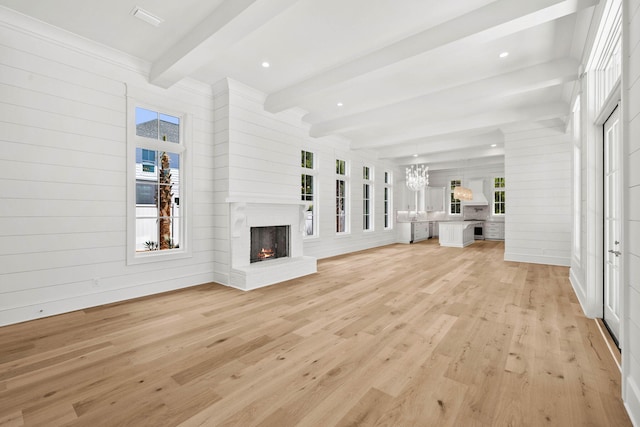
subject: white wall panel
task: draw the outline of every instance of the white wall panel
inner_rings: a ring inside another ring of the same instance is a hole
[[[530,125],[527,129],[517,129],[505,133],[505,171],[507,186],[508,213],[505,226],[505,259],[509,260],[570,266],[571,251],[572,185],[572,148],[569,136],[562,134],[556,129],[550,129],[545,127],[535,128]],[[529,232],[535,230],[535,235]]]
[[[102,154],[114,156],[122,156],[125,149],[125,144],[120,140],[107,139],[100,135],[94,136],[74,134],[36,127],[39,123],[35,120],[31,126],[27,126],[14,123],[3,122],[3,142],[10,142],[36,145],[44,149],[48,147],[78,152],[85,152],[89,154]],[[60,137],[64,134],[64,138]]]
[[[220,192],[217,196],[219,205],[224,206],[224,197],[259,197],[263,199],[286,200],[298,203],[300,199],[300,153],[302,149],[314,152],[318,173],[315,183],[318,192],[316,201],[319,236],[304,239],[304,255],[321,258],[392,243],[396,240],[393,230],[383,230],[382,201],[382,188],[383,170],[392,170],[389,164],[377,160],[366,152],[354,152],[345,147],[345,141],[328,138],[315,139],[308,136],[308,125],[301,121],[302,114],[295,111],[273,114],[263,111],[264,95],[237,82],[227,80],[216,86],[216,98],[221,100],[214,114],[216,123],[221,122],[215,137],[221,148],[216,153],[216,176],[221,178],[228,177],[218,188]],[[350,233],[338,236],[335,231],[335,158],[347,160],[351,169],[352,179],[350,185],[349,201],[351,208]],[[362,167],[365,163],[374,169],[377,181],[375,185],[375,229],[371,232],[363,233],[361,215]],[[216,271],[218,280],[227,280],[229,264],[228,211],[216,217]],[[223,108],[226,95],[229,103],[228,109]]]
[[[624,259],[627,264],[625,289],[623,295],[627,295],[625,310],[625,319],[622,320],[625,345],[623,349],[623,397],[633,422],[640,426],[640,225],[640,155],[640,0],[625,0],[623,22],[623,54],[623,90],[628,89],[623,95],[623,128],[624,142],[628,156],[626,167],[629,172],[625,193],[627,220],[625,226],[626,235],[624,237],[628,254]]]
[[[213,160],[213,99],[208,88],[185,83],[168,90],[148,86],[142,73],[142,64],[40,23],[35,24],[22,17],[19,30],[3,14],[0,19],[0,79],[0,113],[3,129],[0,139],[0,199],[0,325],[21,321],[202,283],[213,279],[213,241],[201,236],[212,236],[213,200],[212,183],[214,161],[189,166],[199,203],[193,203],[192,257],[160,263],[126,266],[126,148],[126,93],[135,93],[138,100],[185,112],[193,125],[193,158],[200,159],[200,152]]]

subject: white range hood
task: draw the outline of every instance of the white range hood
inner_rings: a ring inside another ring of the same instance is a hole
[[[486,206],[489,204],[484,194],[483,187],[483,179],[477,179],[475,180],[470,180],[468,186],[469,189],[471,189],[473,197],[472,200],[462,201],[462,206]]]

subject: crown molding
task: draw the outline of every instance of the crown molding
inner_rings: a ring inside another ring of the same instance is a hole
[[[36,19],[4,6],[0,6],[0,26],[16,32],[48,42],[98,60],[107,62],[114,65],[142,75],[147,79],[151,66],[149,62],[80,36],[76,34]]]

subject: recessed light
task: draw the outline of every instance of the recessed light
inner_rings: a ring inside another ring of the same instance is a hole
[[[344,104],[342,102],[338,102],[337,105],[338,107],[342,107]]]
[[[266,61],[263,61],[261,64],[262,67],[264,68],[268,68],[270,67],[270,63]]]
[[[137,6],[131,10],[130,14],[137,18],[138,18],[156,27],[157,27],[164,21],[161,18]]]
[[[418,157],[418,154],[413,154],[413,157]]]
[[[509,52],[505,52],[507,51],[500,53],[499,56],[500,58],[504,58],[508,56],[509,54]]]
[[[497,144],[491,144],[492,149],[493,147],[497,147]]]

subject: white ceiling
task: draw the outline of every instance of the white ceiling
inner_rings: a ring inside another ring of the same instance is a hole
[[[187,77],[212,84],[227,76],[267,93],[265,109],[275,113],[295,106],[309,112],[303,119],[311,124],[311,136],[340,135],[350,140],[353,149],[372,149],[400,164],[426,161],[432,169],[459,167],[460,161],[486,164],[503,162],[505,130],[537,121],[553,126],[563,126],[570,110],[568,104],[582,57],[586,31],[597,0],[180,0],[0,0],[0,4],[147,61],[151,65],[150,82],[166,88]],[[157,28],[130,15],[136,5],[163,19]],[[262,61],[270,61],[270,68],[262,68]],[[510,52],[506,58],[499,58],[500,52]]]

